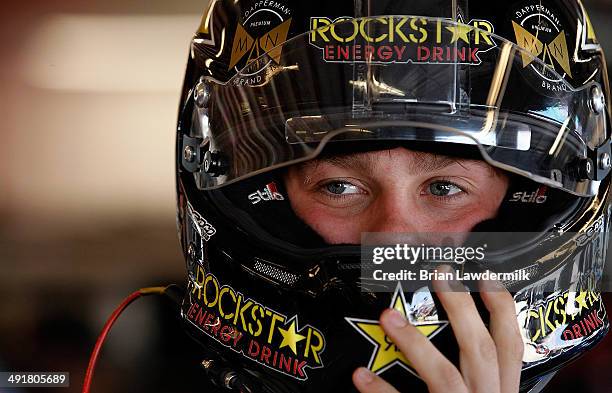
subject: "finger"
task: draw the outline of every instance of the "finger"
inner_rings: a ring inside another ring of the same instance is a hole
[[[403,354],[427,385],[430,393],[462,393],[467,392],[467,388],[459,371],[416,327],[412,325],[396,310],[388,309],[381,315],[381,325],[386,333]]]
[[[499,371],[495,343],[480,316],[471,295],[464,289],[461,283],[455,280],[434,280],[433,285],[443,306],[446,311],[460,349],[460,368],[467,386],[471,392],[499,392],[500,386]],[[451,268],[443,267],[443,271],[450,272]]]
[[[399,392],[388,383],[364,367],[359,367],[361,368],[356,369],[352,376],[353,382],[357,389],[362,393],[397,393]]]
[[[511,294],[503,287],[497,283],[488,281],[482,283],[480,295],[484,303],[490,314],[490,331],[497,349],[497,357],[499,366],[501,391],[503,393],[513,393],[519,391],[524,345],[520,332],[517,318],[515,304]]]

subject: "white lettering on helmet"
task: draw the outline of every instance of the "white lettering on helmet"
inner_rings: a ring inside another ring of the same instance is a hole
[[[279,193],[275,183],[273,182],[267,184],[263,190],[258,190],[255,192],[248,195],[248,199],[252,202],[250,203],[254,205],[262,201],[285,200],[284,196],[280,193]]]

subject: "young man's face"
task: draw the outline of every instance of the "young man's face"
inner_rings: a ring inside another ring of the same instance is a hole
[[[459,159],[408,150],[402,147],[393,149],[354,154],[314,160],[290,168],[285,179],[287,191],[293,208],[297,215],[316,231],[330,244],[360,244],[361,232],[467,232],[480,222],[495,216],[508,187],[508,178],[501,172],[483,161]]]

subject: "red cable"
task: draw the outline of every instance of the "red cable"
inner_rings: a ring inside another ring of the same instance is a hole
[[[84,381],[82,393],[89,393],[94,371],[99,355],[102,346],[111,328],[119,316],[129,304],[143,295],[140,289],[129,295],[114,311],[105,324],[98,338],[91,354]]]

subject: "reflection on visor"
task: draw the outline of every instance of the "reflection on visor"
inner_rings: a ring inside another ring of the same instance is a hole
[[[606,137],[605,116],[590,110],[591,90],[599,86],[595,81],[576,89],[557,74],[563,87],[554,92],[543,88],[534,69],[548,66],[516,44],[494,34],[494,25],[463,24],[444,19],[406,16],[380,16],[374,18],[331,20],[320,18],[311,20],[313,30],[288,40],[257,59],[252,60],[227,83],[207,80],[213,99],[206,113],[208,124],[192,131],[192,135],[203,135],[210,143],[207,149],[221,153],[227,163],[227,172],[213,176],[204,174],[199,183],[204,188],[212,188],[260,173],[317,157],[329,140],[384,140],[438,142],[477,145],[485,160],[495,166],[580,195],[594,195],[598,182],[579,177],[576,164],[587,157],[588,148],[598,147]]]
[[[494,124],[487,124],[487,119],[471,118],[457,119],[441,116],[437,119],[433,117],[428,117],[419,122],[416,115],[414,121],[396,120],[384,120],[376,121],[373,117],[362,123],[355,121],[342,121],[342,119],[332,119],[322,116],[307,116],[288,119],[285,126],[287,141],[292,144],[321,142],[323,138],[333,136],[335,140],[409,140],[467,144],[502,147],[525,151],[529,150],[531,138],[531,131],[528,125],[510,120],[506,121],[498,121]],[[448,127],[451,123],[455,127]]]

